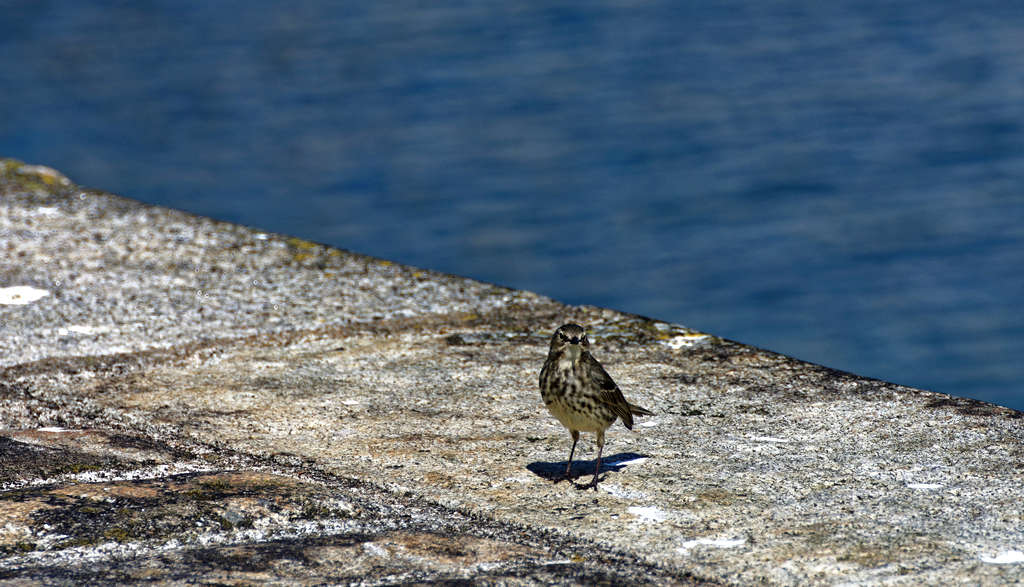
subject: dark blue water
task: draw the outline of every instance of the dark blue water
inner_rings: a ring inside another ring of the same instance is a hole
[[[61,169],[76,181],[135,198],[327,243],[389,259],[541,292],[567,302],[596,304],[646,314],[864,375],[1024,408],[1024,21],[1024,4],[1012,2],[855,1],[577,2],[181,2],[0,1],[0,154]]]

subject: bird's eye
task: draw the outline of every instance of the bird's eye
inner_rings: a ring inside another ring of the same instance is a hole
[[[561,331],[558,331],[557,333],[559,338],[562,340],[567,340],[568,337]]]

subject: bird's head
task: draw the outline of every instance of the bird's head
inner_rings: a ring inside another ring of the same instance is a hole
[[[568,353],[574,362],[580,355],[584,351],[588,350],[590,344],[585,331],[581,326],[573,323],[569,323],[562,326],[557,329],[552,337],[550,345],[550,354],[555,354]]]

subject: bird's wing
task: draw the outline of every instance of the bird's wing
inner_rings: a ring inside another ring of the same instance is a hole
[[[629,404],[624,397],[620,389],[603,367],[590,353],[584,353],[582,358],[586,363],[586,367],[600,390],[598,399],[612,410],[616,415],[620,417],[628,429],[632,429],[632,416]]]

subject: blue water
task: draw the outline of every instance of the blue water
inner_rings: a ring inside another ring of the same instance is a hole
[[[380,257],[537,291],[571,303],[589,303],[649,315],[860,374],[1024,409],[1024,38],[1024,4],[1011,2],[715,1],[360,2],[0,1],[0,154],[61,169],[75,181],[150,202],[303,237]]]

